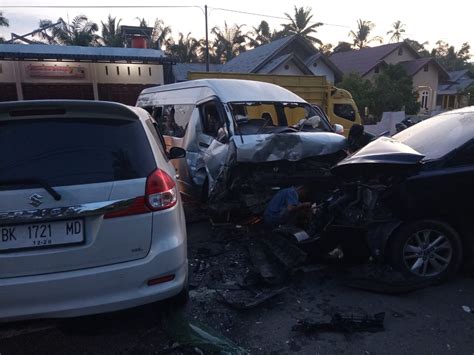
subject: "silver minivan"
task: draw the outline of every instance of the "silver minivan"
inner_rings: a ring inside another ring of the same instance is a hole
[[[175,165],[179,174],[180,190],[186,198],[205,200],[221,212],[228,210],[246,210],[256,213],[262,212],[266,203],[278,188],[305,182],[320,186],[330,176],[329,167],[345,157],[346,139],[338,133],[343,127],[334,127],[308,103],[293,93],[274,84],[247,80],[223,79],[203,79],[149,88],[142,91],[136,105],[149,111],[156,120],[168,147],[180,147],[186,150],[186,158],[176,161]]]
[[[186,231],[183,212],[175,178],[175,171],[169,160],[184,157],[182,149],[165,150],[163,140],[156,128],[156,124],[147,112],[138,108],[107,102],[53,100],[49,101],[24,101],[0,103],[0,321],[36,318],[67,317],[114,311],[174,297],[185,301],[187,294],[187,266]]]

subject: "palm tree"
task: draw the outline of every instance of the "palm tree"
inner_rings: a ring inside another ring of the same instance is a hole
[[[160,19],[156,19],[153,27],[152,38],[152,47],[156,48],[157,49],[161,49],[166,48],[167,44],[168,45],[172,38],[171,37],[172,30],[170,26],[165,25],[164,21]]]
[[[216,26],[212,28],[211,32],[216,37],[214,41],[212,50],[210,54],[214,62],[227,62],[233,58],[246,50],[245,43],[248,35],[242,32],[242,27],[246,25],[235,25],[229,28],[225,21],[224,30]]]
[[[84,46],[99,46],[99,37],[96,33],[98,30],[98,26],[96,23],[89,21],[85,15],[79,15],[74,18],[71,23],[66,23],[62,18],[58,19],[59,24],[52,27],[46,28],[53,23],[49,20],[40,20],[40,28],[44,28],[46,29],[38,34],[42,39],[46,39],[48,43],[53,44]]]
[[[358,23],[358,27],[357,32],[351,31],[349,32],[349,36],[353,37],[353,46],[359,49],[366,48],[369,42],[376,41],[382,44],[383,40],[380,36],[372,37],[374,38],[369,38],[370,33],[376,25],[369,21],[359,19],[357,23]]]
[[[317,28],[323,25],[321,22],[310,24],[310,22],[313,16],[311,13],[312,9],[310,7],[302,8],[304,7],[297,8],[295,5],[294,10],[294,17],[290,16],[287,12],[285,15],[291,23],[286,24],[282,24],[283,28],[283,32],[289,34],[297,34],[308,40],[313,43],[316,43],[322,46],[322,42],[317,38],[312,36],[312,34],[317,32]]]
[[[398,20],[392,24],[393,29],[387,32],[387,35],[392,34],[389,41],[390,43],[393,39],[395,42],[399,42],[401,40],[403,32],[404,34],[405,32],[405,28],[404,30],[405,25],[399,20]]]
[[[124,39],[121,33],[120,29],[120,25],[121,19],[116,22],[116,17],[112,17],[109,13],[106,23],[101,22],[102,26],[102,33],[101,40],[105,46],[112,47],[124,47]]]
[[[166,26],[163,20],[157,18],[155,21],[152,32],[150,42],[150,48],[163,49],[168,47],[171,43],[172,38],[170,36],[172,31],[170,26]],[[139,20],[139,27],[149,27],[147,22],[145,18],[141,18],[137,17],[136,19]]]
[[[352,44],[344,41],[339,41],[337,46],[335,46],[333,50],[333,54],[343,52],[347,52],[352,50]]]
[[[7,18],[3,16],[3,12],[0,11],[0,27],[9,27],[9,22]]]
[[[262,20],[258,27],[254,27],[247,37],[249,41],[248,45],[252,48],[255,48],[262,45],[267,44],[283,36],[282,33],[275,30],[271,31],[268,22]]]
[[[4,17],[2,12],[0,10],[0,27],[8,27],[9,25],[9,20]],[[4,42],[4,38],[2,37],[0,37],[0,43],[2,43]]]
[[[333,46],[331,43],[329,43],[321,45],[319,49],[324,55],[329,56],[332,54]]]
[[[38,26],[41,31],[34,34],[32,38],[39,38],[39,41],[33,40],[36,42],[41,43],[45,43],[53,45],[59,44],[58,43],[55,38],[53,38],[52,32],[52,28],[54,25],[52,21],[47,19],[41,19]],[[62,21],[62,19],[59,19],[58,22]]]
[[[185,38],[183,33],[179,33],[179,38],[177,43],[171,41],[168,45],[168,50],[172,56],[177,58],[182,63],[189,63],[198,62],[199,58],[198,54],[198,50],[200,45],[199,41],[192,37],[190,31]]]

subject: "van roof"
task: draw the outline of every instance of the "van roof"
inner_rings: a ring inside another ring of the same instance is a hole
[[[209,88],[219,97],[222,102],[264,101],[291,102],[305,102],[303,99],[290,91],[277,85],[269,83],[248,80],[232,79],[200,79],[148,88],[143,90],[141,95],[147,95],[155,93],[195,88]]]

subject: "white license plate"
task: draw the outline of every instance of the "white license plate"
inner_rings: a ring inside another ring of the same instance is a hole
[[[84,239],[84,220],[68,220],[66,221],[48,222],[6,226],[0,226],[0,250],[5,250],[31,248],[44,247],[82,242]]]

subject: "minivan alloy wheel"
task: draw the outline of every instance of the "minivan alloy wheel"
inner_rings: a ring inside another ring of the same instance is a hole
[[[447,269],[451,261],[453,254],[453,246],[449,239],[440,231],[433,229],[424,229],[415,232],[408,238],[403,248],[403,259],[406,266],[413,274],[424,277],[431,276],[437,276]]]

